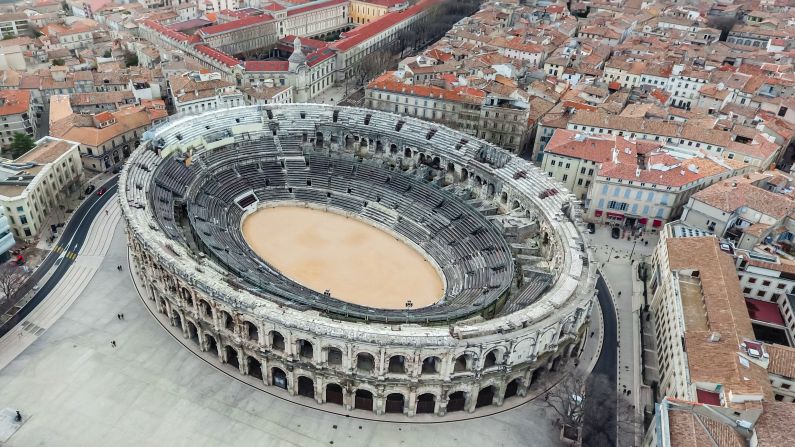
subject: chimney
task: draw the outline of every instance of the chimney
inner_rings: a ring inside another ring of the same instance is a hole
[[[647,170],[646,154],[645,154],[638,152],[637,155],[637,166],[639,170]]]

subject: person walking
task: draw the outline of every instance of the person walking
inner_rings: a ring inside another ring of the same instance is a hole
[[[124,315],[122,312],[120,315],[120,319],[123,320],[124,320]]]
[[[117,312],[117,319],[120,320],[121,320],[121,314],[118,314]]]
[[[116,347],[116,343],[115,340],[113,340],[111,341],[111,345],[114,349]]]

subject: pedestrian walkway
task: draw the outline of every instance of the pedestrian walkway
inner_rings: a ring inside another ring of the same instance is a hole
[[[121,217],[121,212],[117,201],[111,200],[102,208],[101,217],[93,222],[89,230],[86,241],[77,254],[62,247],[56,247],[62,258],[66,257],[75,261],[58,284],[42,302],[19,324],[0,339],[0,370],[7,365],[30,345],[58,320],[80,295],[96,272],[110,246],[112,234]],[[45,275],[40,284],[47,281],[51,275]]]

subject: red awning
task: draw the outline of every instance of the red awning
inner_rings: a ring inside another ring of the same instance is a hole
[[[595,217],[600,217],[602,216],[603,212],[602,210],[595,210]]]
[[[608,212],[607,211],[607,216],[608,218],[623,219],[624,217],[624,215],[620,213]]]
[[[620,83],[614,81],[614,82],[609,83],[608,88],[611,90],[619,90],[621,87]]]
[[[639,224],[646,225],[648,221],[648,218],[640,218],[639,220]]]
[[[662,225],[662,221],[657,219],[656,218],[653,222],[653,227],[660,227]]]

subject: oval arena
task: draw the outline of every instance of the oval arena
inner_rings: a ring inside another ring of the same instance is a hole
[[[291,104],[219,110],[173,120],[149,131],[120,174],[119,195],[130,244],[132,268],[145,286],[144,298],[169,321],[174,330],[200,350],[212,354],[222,368],[299,399],[310,399],[330,410],[368,411],[373,418],[389,413],[439,415],[522,402],[541,378],[556,372],[582,349],[595,291],[595,271],[583,242],[579,205],[570,194],[529,163],[479,139],[433,123],[371,110],[310,104]],[[278,211],[275,221],[256,220]]]

